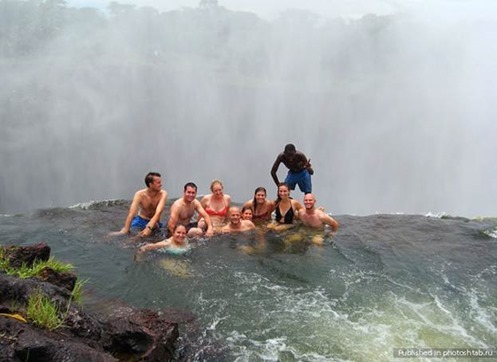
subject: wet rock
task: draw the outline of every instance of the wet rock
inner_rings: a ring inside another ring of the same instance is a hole
[[[159,311],[145,310],[128,307],[119,309],[114,313],[106,315],[89,313],[72,301],[70,290],[74,289],[74,282],[70,276],[57,273],[47,268],[40,277],[23,279],[0,272],[0,336],[0,361],[115,361],[119,360],[138,361],[173,361],[178,337],[178,324],[167,319],[167,314]],[[50,299],[58,308],[60,317],[64,319],[63,326],[51,331],[37,326],[30,322],[26,315],[26,310],[30,294],[40,292]],[[39,260],[48,260],[49,256],[45,254],[47,249],[37,244],[31,251],[29,247],[18,248],[9,255],[9,260],[28,260],[32,263],[40,257],[47,258]],[[27,319],[27,323],[13,317],[16,313]],[[21,255],[27,258],[16,258],[10,259],[11,255]]]
[[[50,247],[45,243],[40,243],[30,246],[10,246],[4,248],[5,256],[9,261],[10,266],[17,268],[21,267],[24,263],[27,267],[31,267],[36,261],[47,261],[50,256]]]
[[[66,272],[64,273],[58,272],[51,268],[47,267],[42,270],[38,276],[41,279],[50,283],[64,288],[70,291],[74,289],[77,280],[77,276],[73,273]]]

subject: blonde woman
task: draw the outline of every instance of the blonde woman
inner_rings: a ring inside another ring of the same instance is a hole
[[[200,202],[203,207],[208,215],[209,215],[215,231],[227,223],[227,217],[228,211],[231,205],[231,196],[224,194],[224,187],[221,181],[216,179],[211,182],[210,189],[212,193],[208,195],[203,196]],[[199,222],[200,227],[204,221],[200,218]]]

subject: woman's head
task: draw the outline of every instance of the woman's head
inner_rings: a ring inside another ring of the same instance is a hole
[[[266,199],[267,193],[266,189],[263,187],[259,187],[255,190],[254,195],[254,204],[257,203],[264,203]]]
[[[173,239],[176,241],[183,242],[186,237],[187,233],[186,228],[185,226],[181,224],[178,224],[174,227],[173,232]]]
[[[253,212],[251,208],[249,207],[243,207],[241,213],[242,219],[247,220],[248,220],[252,221],[253,217]]]
[[[290,191],[289,186],[285,183],[279,183],[278,186],[278,198],[281,199],[288,197],[289,197],[290,193]]]
[[[217,196],[223,196],[223,193],[224,187],[221,181],[216,179],[211,182],[210,189],[212,193],[213,194]]]

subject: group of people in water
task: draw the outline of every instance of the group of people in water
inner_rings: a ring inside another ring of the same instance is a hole
[[[213,180],[210,186],[211,194],[205,195],[198,201],[197,196],[197,186],[191,181],[184,185],[183,196],[174,201],[170,208],[170,215],[167,225],[167,233],[170,237],[159,242],[146,244],[140,248],[140,252],[165,248],[170,252],[180,252],[188,248],[188,238],[201,237],[210,237],[214,234],[244,232],[256,229],[286,230],[294,226],[297,221],[313,230],[324,231],[325,227],[334,231],[338,231],[338,222],[325,212],[323,208],[316,208],[316,199],[312,193],[311,176],[313,172],[310,162],[304,154],[296,150],[294,145],[288,144],[283,152],[279,154],[272,167],[271,174],[277,186],[277,200],[268,199],[265,187],[256,188],[253,198],[244,203],[242,207],[233,206],[231,197],[224,193],[224,186],[220,180]],[[123,227],[117,234],[127,234],[135,231],[143,238],[164,227],[160,220],[165,207],[168,195],[162,188],[161,174],[150,171],[145,177],[146,188],[135,193]],[[304,194],[303,205],[298,201],[290,197],[290,192],[297,184]],[[277,175],[277,171],[281,162],[289,169],[285,182],[279,182]],[[322,243],[323,236],[312,239],[317,243]]]

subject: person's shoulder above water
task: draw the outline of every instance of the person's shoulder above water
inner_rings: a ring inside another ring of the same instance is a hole
[[[228,224],[221,228],[221,233],[243,232],[255,229],[255,226],[252,221],[242,219],[240,208],[235,206],[229,208],[228,215],[229,220]]]
[[[322,210],[315,207],[316,199],[314,195],[309,193],[304,196],[303,202],[304,204],[304,208],[302,212],[300,212],[298,216],[302,223],[306,226],[314,228],[321,228],[325,225],[329,225],[333,231],[337,231],[339,227],[338,222],[333,218]]]
[[[149,172],[145,177],[145,183],[147,187],[136,192],[131,203],[123,228],[118,232],[111,233],[112,235],[121,234],[129,234],[132,228],[139,231],[139,236],[149,236],[154,231],[161,227],[160,220],[161,215],[165,207],[167,200],[167,192],[162,189],[162,182],[161,175],[156,172]]]

